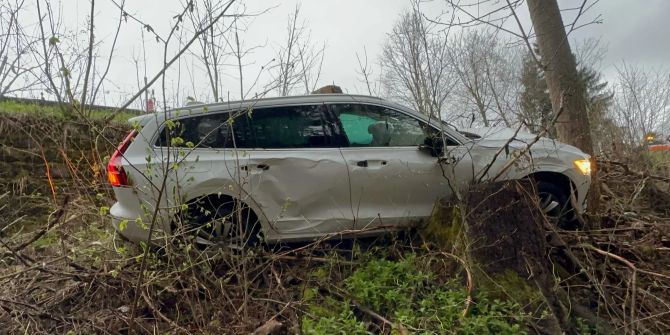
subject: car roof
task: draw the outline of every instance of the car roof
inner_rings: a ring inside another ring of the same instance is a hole
[[[223,111],[231,109],[237,109],[253,107],[267,107],[283,105],[288,105],[318,103],[368,103],[384,105],[400,109],[407,113],[420,117],[420,114],[409,108],[378,97],[363,95],[331,93],[332,94],[316,94],[276,97],[269,97],[211,103],[192,102],[184,106],[171,109],[166,112],[155,112],[142,115],[131,119],[130,121],[141,121],[147,119],[151,116],[158,117],[158,119],[166,119],[175,118],[188,115],[190,116],[213,111]]]
[[[214,103],[191,103],[185,106],[174,109],[169,112],[171,114],[178,111],[191,110],[195,111],[201,109],[207,109],[211,111],[253,107],[264,107],[280,105],[288,105],[327,102],[355,102],[374,103],[393,104],[379,97],[361,95],[333,93],[331,94],[316,94],[274,97],[267,97],[242,100],[229,101]]]
[[[285,106],[301,104],[330,103],[364,103],[381,105],[400,110],[415,117],[431,123],[440,122],[434,119],[429,120],[428,117],[408,107],[375,96],[335,93],[327,94],[314,94],[278,97],[270,97],[212,103],[205,103],[193,102],[185,106],[172,109],[165,112],[156,112],[147,114],[132,118],[128,121],[133,122],[143,123],[152,117],[161,120],[176,118],[183,116],[192,116],[209,112],[224,111],[234,109],[270,107],[277,106]],[[465,138],[458,134],[457,135],[462,142]]]

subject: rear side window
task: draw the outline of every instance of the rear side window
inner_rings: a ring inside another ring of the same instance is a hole
[[[166,121],[163,125],[158,139],[155,146],[192,147],[202,147],[206,148],[219,147],[225,147],[228,140],[227,136],[229,128],[227,124],[232,116],[230,113],[219,113]]]
[[[156,145],[163,146],[167,145],[206,148],[264,148],[268,149],[283,148],[309,148],[334,147],[338,146],[331,135],[334,126],[326,122],[324,118],[322,105],[308,105],[306,106],[291,106],[255,109],[236,112],[218,113],[207,114],[189,118],[166,122]]]

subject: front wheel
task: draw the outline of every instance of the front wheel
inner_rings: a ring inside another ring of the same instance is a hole
[[[548,219],[562,229],[574,229],[578,228],[579,224],[575,211],[570,201],[570,194],[556,185],[552,183],[544,181],[537,181],[536,185],[539,199],[539,207]]]

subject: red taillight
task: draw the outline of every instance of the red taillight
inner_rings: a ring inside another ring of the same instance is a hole
[[[126,137],[116,150],[111,157],[107,166],[107,175],[108,179],[112,186],[127,186],[128,184],[127,176],[122,166],[122,155],[127,149],[138,132],[136,130],[132,130]]]

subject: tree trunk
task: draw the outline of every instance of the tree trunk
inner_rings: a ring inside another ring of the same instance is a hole
[[[527,2],[532,23],[536,33],[547,84],[551,98],[553,111],[557,113],[561,107],[563,110],[557,121],[556,128],[560,140],[572,145],[593,156],[594,152],[585,97],[585,86],[579,78],[575,58],[571,50],[558,5],[556,0],[528,0]],[[597,208],[599,195],[595,164],[596,159],[592,158],[593,172],[593,185],[589,199],[589,206],[593,209]]]
[[[470,265],[475,288],[493,299],[505,300],[516,303],[525,308],[539,328],[539,334],[576,334],[570,319],[570,310],[565,308],[572,305],[569,300],[561,301],[558,293],[561,289],[552,274],[552,264],[549,258],[550,247],[547,242],[545,227],[548,223],[538,208],[534,186],[527,181],[507,181],[474,185],[465,192],[462,200],[453,199],[437,202],[431,222],[422,230],[422,234],[437,244],[440,248],[448,250],[466,260]],[[545,304],[540,304],[541,298]]]
[[[560,140],[564,142],[575,146],[587,153],[593,154],[593,148],[584,92],[585,88],[579,79],[575,58],[571,51],[557,2],[556,0],[528,0],[528,5],[532,22],[536,32],[539,48],[554,112],[558,111],[562,103],[563,111],[557,122],[556,126]]]

